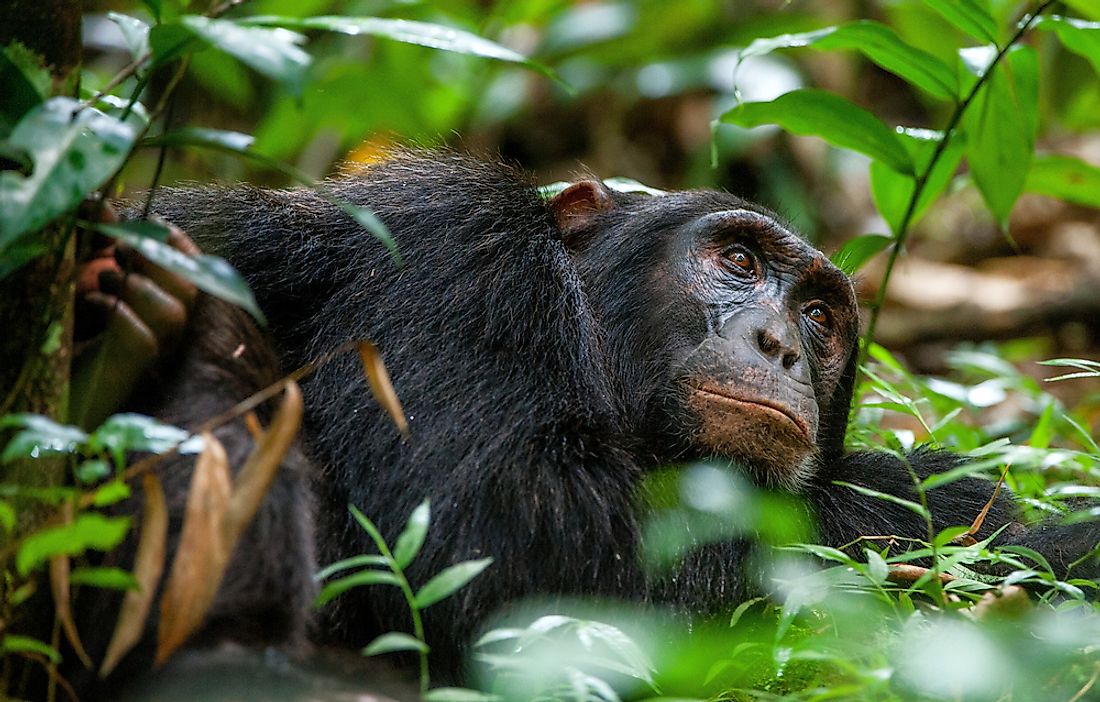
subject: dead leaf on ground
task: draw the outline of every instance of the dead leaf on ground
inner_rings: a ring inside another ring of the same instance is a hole
[[[165,548],[168,526],[168,515],[164,493],[159,478],[151,471],[142,475],[144,498],[139,542],[135,558],[133,574],[140,588],[126,592],[112,636],[99,671],[100,677],[106,677],[126,654],[138,643],[143,633],[165,563]]]

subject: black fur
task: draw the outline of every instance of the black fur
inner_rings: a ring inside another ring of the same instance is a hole
[[[399,269],[379,242],[321,196],[306,190],[268,191],[246,186],[169,190],[159,200],[158,213],[187,231],[208,252],[224,255],[247,277],[270,321],[273,343],[286,369],[313,359],[349,339],[370,338],[380,347],[410,422],[411,437],[404,441],[370,396],[356,358],[346,355],[322,367],[305,384],[307,453],[316,464],[317,542],[321,564],[374,549],[345,507],[356,504],[392,539],[420,500],[431,497],[433,521],[426,546],[410,572],[415,584],[460,560],[492,556],[496,563],[468,587],[425,612],[436,668],[456,667],[471,636],[487,615],[509,601],[528,596],[599,595],[679,602],[699,611],[736,602],[755,587],[744,566],[747,546],[736,542],[707,548],[691,559],[673,585],[647,581],[637,562],[640,521],[634,493],[646,471],[690,455],[674,413],[668,412],[666,334],[696,334],[701,322],[656,289],[647,274],[679,227],[706,212],[756,207],[730,195],[704,191],[650,197],[615,195],[616,207],[594,220],[580,257],[568,252],[549,208],[522,172],[448,153],[404,153],[367,171],[328,183],[331,194],[371,208],[391,230],[405,263]],[[826,543],[841,545],[863,535],[927,536],[925,523],[909,510],[835,485],[837,479],[912,498],[910,473],[898,459],[875,453],[844,455],[842,446],[854,369],[850,363],[835,395],[821,398],[818,466],[802,490]],[[359,646],[381,632],[409,629],[408,615],[396,592],[359,587],[325,609],[320,637]],[[970,477],[929,493],[937,528],[969,523],[992,495],[992,483]],[[921,477],[955,464],[954,456],[919,451],[908,458]],[[986,520],[986,533],[1012,521],[1013,504],[1002,496]],[[283,558],[284,551],[261,547],[268,558]],[[286,504],[279,511],[291,519],[298,508]]]

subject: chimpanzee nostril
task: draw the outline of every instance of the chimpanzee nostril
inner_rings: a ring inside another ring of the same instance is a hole
[[[759,349],[769,356],[774,356],[780,351],[780,344],[777,339],[764,329],[757,330],[757,342]]]
[[[785,370],[790,370],[799,359],[800,357],[799,353],[795,352],[787,352],[782,357],[782,364]]]

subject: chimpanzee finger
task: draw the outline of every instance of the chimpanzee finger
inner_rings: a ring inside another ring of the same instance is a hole
[[[196,286],[184,277],[166,270],[136,253],[129,246],[121,245],[119,254],[120,260],[127,259],[130,263],[131,269],[143,274],[168,293],[178,299],[187,310],[191,308],[198,293]],[[167,225],[170,231],[167,243],[188,256],[198,255],[201,251],[183,231],[171,225]]]
[[[172,348],[182,335],[187,323],[188,310],[182,301],[168,292],[148,277],[139,273],[131,272],[122,279],[117,294],[144,323],[156,338],[162,351]]]
[[[102,289],[101,278],[105,273],[118,272],[119,268],[117,262],[113,256],[101,256],[87,261],[80,264],[76,281],[76,293],[79,297],[93,291]]]
[[[144,373],[158,357],[160,346],[156,334],[125,301],[115,296],[97,292],[90,292],[82,298],[88,309],[94,309],[104,320],[105,337],[104,343],[111,358],[116,359],[119,364],[131,367],[134,372],[126,374],[138,377]]]

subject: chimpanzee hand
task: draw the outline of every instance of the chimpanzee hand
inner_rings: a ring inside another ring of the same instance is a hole
[[[125,245],[104,240],[104,246],[95,250],[90,258],[80,264],[76,283],[75,352],[72,380],[72,415],[74,422],[86,428],[97,426],[108,416],[122,408],[144,375],[172,351],[182,339],[197,291],[192,283],[153,264]],[[169,244],[190,256],[199,253],[197,246],[178,228],[170,227]],[[102,211],[101,220],[109,222],[118,221],[115,212],[107,205]]]

